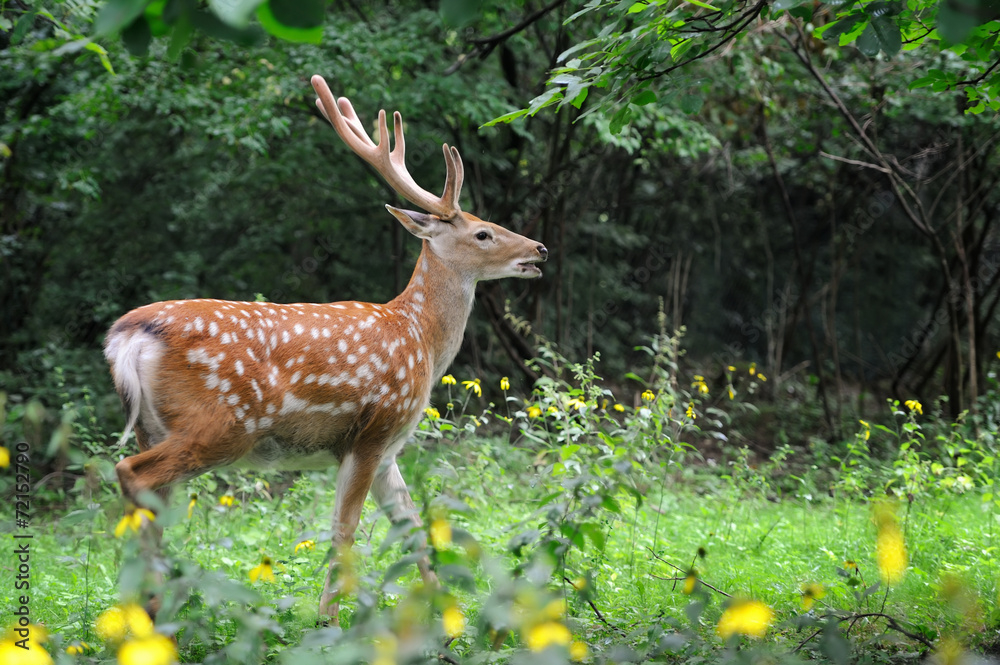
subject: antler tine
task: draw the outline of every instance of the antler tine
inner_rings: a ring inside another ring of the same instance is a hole
[[[417,185],[405,167],[405,143],[401,113],[393,113],[395,144],[391,151],[385,112],[380,110],[378,118],[379,142],[375,144],[365,130],[350,101],[345,98],[335,100],[322,76],[312,76],[311,82],[318,95],[317,105],[323,115],[333,126],[343,141],[356,153],[376,169],[397,193],[412,203],[444,219],[449,219],[460,213],[459,198],[464,175],[464,170],[456,150],[445,145],[444,150],[447,174],[444,195],[437,197]]]

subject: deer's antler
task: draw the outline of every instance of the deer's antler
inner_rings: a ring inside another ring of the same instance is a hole
[[[442,195],[438,197],[417,185],[405,167],[405,143],[401,116],[399,112],[393,112],[395,145],[390,152],[388,130],[385,111],[379,110],[378,121],[379,140],[377,144],[372,141],[349,100],[343,97],[335,100],[323,76],[314,75],[311,81],[318,96],[316,103],[321,113],[332,125],[343,141],[357,154],[377,170],[397,193],[415,205],[446,220],[453,218],[460,212],[459,200],[464,177],[464,166],[457,148],[442,144],[446,167],[446,181]]]

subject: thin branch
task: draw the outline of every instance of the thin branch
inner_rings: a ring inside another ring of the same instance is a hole
[[[957,86],[970,85],[975,85],[986,79],[1000,64],[1000,58],[979,76],[973,79],[963,81],[959,81],[953,84],[948,87],[949,90],[953,89]]]
[[[872,163],[855,160],[831,154],[824,151],[820,151],[820,155],[827,158],[856,166],[873,169],[884,173],[891,174],[893,170]]]
[[[654,558],[663,563],[664,563],[678,571],[684,573],[688,572],[683,569],[658,555],[647,545],[646,548]],[[728,598],[732,598],[731,595],[719,589],[699,578],[698,582],[712,590]],[[650,573],[651,576],[657,579],[672,581],[678,581],[673,578],[666,578]],[[680,579],[687,579],[686,578],[678,578]]]
[[[623,636],[627,635],[626,631],[625,631],[619,627],[612,624],[607,620],[590,598],[584,597],[584,599],[594,612],[598,620],[610,628],[611,628]],[[574,582],[564,575],[564,580],[572,586]]]
[[[477,38],[473,38],[466,40],[470,43],[480,45],[489,45],[491,48],[501,43],[510,37],[525,29],[548,13],[566,2],[566,0],[554,0],[552,3],[530,14],[515,26],[489,37]]]

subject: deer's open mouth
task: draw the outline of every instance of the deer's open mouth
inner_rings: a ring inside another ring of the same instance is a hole
[[[520,262],[517,265],[523,277],[540,277],[542,273],[541,269],[536,264],[541,260],[533,260]]]

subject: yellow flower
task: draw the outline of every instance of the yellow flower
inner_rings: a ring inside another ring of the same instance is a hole
[[[79,642],[70,645],[66,649],[66,653],[69,655],[80,655],[91,651],[91,647],[88,643],[84,642]]]
[[[896,518],[895,506],[887,502],[882,502],[874,506],[874,518],[877,528],[876,553],[876,560],[880,575],[884,584],[888,585],[893,584],[901,580],[907,567],[907,553],[904,539]]]
[[[735,391],[734,389],[731,385],[727,387],[728,396],[730,400],[734,400],[735,396]]]
[[[684,580],[683,593],[689,595],[695,590],[698,580],[696,571],[692,569],[687,575]]]
[[[560,645],[567,646],[571,643],[572,636],[568,628],[560,622],[556,621],[546,621],[535,625],[530,628],[527,635],[527,640],[528,648],[534,652],[540,652],[552,645]]]
[[[751,376],[755,375],[756,373],[756,364],[755,362],[750,364],[748,371]]]
[[[760,638],[764,636],[774,617],[774,611],[762,602],[749,600],[737,601],[729,605],[720,618],[716,631],[719,636],[725,639],[737,634]]]
[[[10,455],[8,450],[4,447],[0,445],[0,468],[8,468],[10,461]]]
[[[190,500],[188,505],[187,516],[188,519],[191,519],[195,507],[197,502],[197,494],[192,493],[190,496]]]
[[[932,656],[928,661],[937,665],[962,665],[967,662],[976,662],[966,657],[965,651],[960,642],[951,637],[946,637],[939,642],[936,650]]]
[[[703,377],[699,375],[695,375],[694,382],[690,385],[695,388],[696,388],[699,393],[705,394],[709,394],[709,389]]]
[[[177,657],[176,649],[171,640],[161,634],[153,634],[146,637],[124,643],[118,651],[118,659],[119,665],[168,665],[176,661]]]
[[[546,604],[542,611],[542,614],[545,618],[553,620],[559,619],[565,616],[566,610],[566,602],[564,598],[557,598]]]
[[[822,585],[815,583],[803,584],[801,597],[803,606],[806,611],[811,609],[815,601],[823,598],[826,594],[826,590]]]
[[[462,382],[463,387],[467,390],[473,391],[477,396],[482,397],[482,391],[480,383],[480,379],[476,378],[471,380],[463,381]]]
[[[503,377],[500,382],[500,386],[501,390],[505,391],[510,389],[510,383],[508,377]]]
[[[430,529],[430,537],[432,545],[438,551],[445,549],[452,541],[452,530],[448,521],[444,518],[438,517],[431,522]]]
[[[577,591],[583,591],[587,586],[587,579],[581,576],[576,578],[571,582],[571,586]]]
[[[440,412],[436,408],[430,407],[424,408],[424,412],[430,420],[435,420],[440,418]]]
[[[692,419],[696,419],[697,416],[695,412],[693,402],[689,402],[686,410],[686,414],[688,418]]]
[[[581,662],[587,659],[589,652],[587,645],[583,641],[576,640],[571,643],[569,650],[571,660],[575,662]]]
[[[456,385],[456,380],[454,376],[449,374],[442,377],[441,380],[442,385]]]
[[[114,533],[116,538],[121,538],[129,528],[132,532],[137,532],[142,525],[144,519],[151,523],[155,518],[154,514],[147,509],[141,508],[134,508],[123,516],[117,525]]]
[[[546,409],[546,413],[551,414],[556,414],[559,412],[557,407],[553,405],[551,405]]]
[[[587,406],[586,402],[577,398],[571,398],[567,403],[567,408],[572,408],[578,411],[583,409]]]
[[[870,439],[871,432],[869,423],[863,420],[859,420],[859,422],[864,428],[864,440],[867,441]]]
[[[857,571],[858,567],[857,563],[853,560],[845,560],[843,563],[843,569],[850,571]]]
[[[297,553],[302,550],[311,551],[315,549],[315,541],[307,539],[302,541],[295,545],[294,552]]]
[[[653,401],[656,397],[655,393],[648,389],[641,394],[641,398],[645,401]]]
[[[220,497],[219,500],[219,505],[225,507],[232,507],[234,504],[234,496],[226,494]]]
[[[736,371],[736,367],[732,365],[729,365],[727,368],[729,372],[733,372]]]
[[[263,556],[260,564],[249,571],[250,582],[255,583],[259,578],[266,582],[274,582],[275,578],[273,570],[273,563],[270,557],[266,556]]]
[[[615,403],[613,407],[614,410],[620,412],[624,412],[625,410],[625,406],[619,403]]]
[[[760,381],[765,382],[767,381],[767,377],[762,373],[758,372],[757,377]]]
[[[445,633],[452,638],[458,638],[464,632],[466,624],[466,620],[461,608],[456,605],[446,608],[442,614],[442,621]]]
[[[923,414],[921,402],[911,399],[904,402],[905,406],[908,407],[911,412],[916,412],[921,415]]]
[[[114,642],[120,642],[129,634],[142,639],[153,634],[153,624],[149,616],[142,607],[134,603],[130,603],[123,606],[115,606],[102,613],[95,621],[95,631],[104,640]]]
[[[15,637],[8,637],[0,641],[0,663],[10,663],[20,665],[51,665],[53,661],[50,655],[40,644],[41,640],[34,638],[29,639],[23,648],[17,643]]]
[[[529,406],[527,409],[527,414],[529,418],[537,418],[542,415],[542,411],[539,407],[535,406]]]

